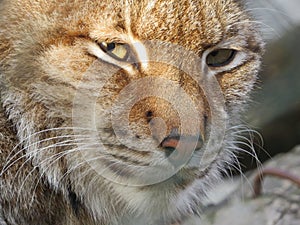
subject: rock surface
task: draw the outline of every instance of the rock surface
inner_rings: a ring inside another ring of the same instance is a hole
[[[232,187],[231,194],[228,195],[221,190],[228,190],[228,184],[224,183],[217,188],[220,190],[211,196],[216,196],[222,194],[222,191],[226,196],[218,202],[212,199],[210,201],[215,203],[207,207],[204,214],[203,218],[199,219],[195,218],[185,223],[185,225],[266,225],[300,225],[300,187],[290,181],[274,177],[265,177],[263,184],[262,194],[258,198],[253,198],[253,187],[249,184],[253,184],[254,177],[257,175],[258,171],[254,171],[245,182],[234,181],[230,182]],[[263,168],[274,168],[289,172],[290,173],[300,177],[300,145],[290,152],[280,155],[264,165]]]

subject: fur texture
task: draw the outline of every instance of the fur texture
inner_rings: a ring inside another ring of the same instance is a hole
[[[0,5],[0,76],[1,87],[0,144],[0,220],[3,225],[83,224],[87,225],[148,224],[162,225],[182,221],[188,216],[201,213],[201,203],[207,190],[220,176],[220,172],[234,161],[236,128],[239,124],[239,118],[255,82],[263,49],[263,43],[255,26],[238,0],[185,0],[181,1],[143,0],[105,0],[101,1],[87,0],[48,1],[44,0],[1,0]],[[193,161],[200,160],[201,153],[197,152],[191,155],[191,159],[172,176],[165,180],[145,185],[133,185],[139,177],[145,175],[147,167],[172,167],[163,161],[166,157],[162,148],[157,145],[176,127],[181,135],[200,135],[207,145],[214,113],[207,95],[218,92],[210,87],[199,87],[200,80],[208,77],[215,78],[220,88],[226,119],[224,138],[215,142],[222,142],[222,149],[205,169],[193,167]],[[115,133],[114,124],[122,124],[124,114],[142,150],[128,147],[120,143]],[[118,60],[105,53],[98,45],[103,42],[128,44],[132,57],[129,61]],[[206,65],[206,57],[215,49],[234,49],[236,54],[233,60],[227,64],[212,68]],[[193,120],[192,111],[187,107],[185,98],[176,97],[179,89],[184,91],[191,100],[197,113],[198,123]],[[136,86],[122,94],[125,88],[142,79],[148,82]],[[185,123],[190,124],[184,128],[175,107],[185,116]],[[175,95],[176,104],[172,104],[162,97]],[[145,144],[150,136],[157,142],[156,146]],[[144,92],[150,96],[140,99],[136,98]],[[177,85],[172,89],[166,79]],[[196,71],[193,77],[186,71]],[[127,104],[131,106],[128,115],[126,110]],[[89,120],[92,111],[94,120]],[[102,144],[98,147],[99,136]],[[196,122],[197,130],[192,128]],[[98,174],[104,170],[106,175]],[[114,107],[118,99],[120,104]]]

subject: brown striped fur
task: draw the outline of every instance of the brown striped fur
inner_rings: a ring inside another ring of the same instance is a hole
[[[0,96],[1,101],[0,130],[0,225],[74,225],[159,224],[163,225],[182,221],[187,217],[194,214],[200,214],[200,207],[207,188],[220,173],[219,168],[232,161],[232,156],[224,151],[233,145],[233,138],[230,133],[226,134],[224,149],[207,171],[197,171],[184,168],[173,178],[161,183],[142,187],[126,186],[112,182],[98,175],[84,160],[78,149],[75,139],[76,128],[72,129],[74,112],[74,99],[80,91],[79,87],[83,84],[87,99],[92,99],[94,84],[105,84],[95,103],[97,126],[101,140],[108,149],[108,156],[103,156],[99,163],[110,167],[112,173],[125,178],[130,177],[133,173],[132,169],[113,164],[114,160],[137,166],[149,166],[163,159],[162,149],[140,151],[127,148],[117,142],[111,122],[109,111],[123,89],[132,82],[149,76],[165,78],[176,83],[190,96],[199,114],[201,136],[205,138],[211,118],[210,108],[204,92],[198,85],[197,81],[184,72],[165,63],[150,61],[158,57],[185,64],[191,69],[199,61],[188,59],[190,53],[202,59],[207,51],[223,44],[245,54],[247,58],[235,68],[221,69],[214,73],[220,85],[225,102],[229,128],[238,125],[238,118],[247,101],[255,83],[264,46],[259,33],[244,9],[241,0],[184,0],[180,1],[162,0],[69,0],[65,1],[49,0],[0,0]],[[164,119],[167,132],[171,132],[172,128],[181,126],[178,115],[167,101],[153,96],[140,101],[132,107],[129,116],[130,127],[135,130],[137,138],[141,140],[156,132],[155,140],[162,140],[165,134],[149,129],[149,123],[152,118]],[[132,39],[145,45],[150,60],[145,68],[139,61],[136,66],[126,67],[119,66],[98,57],[92,52],[100,41],[129,43]],[[160,84],[138,87],[137,92],[159,90]],[[90,109],[82,108],[80,120],[84,120],[90,115],[84,114]],[[89,143],[87,136],[82,136],[84,144]],[[116,72],[105,82],[111,71]],[[185,103],[178,99],[178,106]],[[95,153],[91,149],[90,158]],[[193,130],[187,130],[186,133],[193,133]],[[95,62],[99,66],[91,67]],[[184,49],[183,53],[177,49]],[[154,43],[166,43],[161,45]]]

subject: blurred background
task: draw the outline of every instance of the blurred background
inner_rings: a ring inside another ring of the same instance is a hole
[[[256,139],[257,144],[255,148],[259,158],[263,162],[282,152],[286,152],[292,150],[295,146],[300,144],[300,0],[247,0],[248,4],[249,12],[253,14],[261,28],[267,44],[266,52],[263,63],[263,68],[260,74],[260,80],[253,96],[253,100],[249,112],[246,116],[245,121],[249,127],[258,131],[263,136],[263,144],[258,136]],[[245,154],[240,155],[242,165],[244,165],[244,171],[255,167],[256,165],[253,159]],[[245,149],[245,146],[240,146]]]

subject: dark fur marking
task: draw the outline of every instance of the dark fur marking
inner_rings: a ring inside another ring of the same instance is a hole
[[[71,204],[71,206],[76,216],[79,217],[79,213],[81,208],[81,203],[76,194],[77,193],[75,193],[70,189],[72,188],[68,188],[69,196],[68,195],[69,199],[69,200]]]

